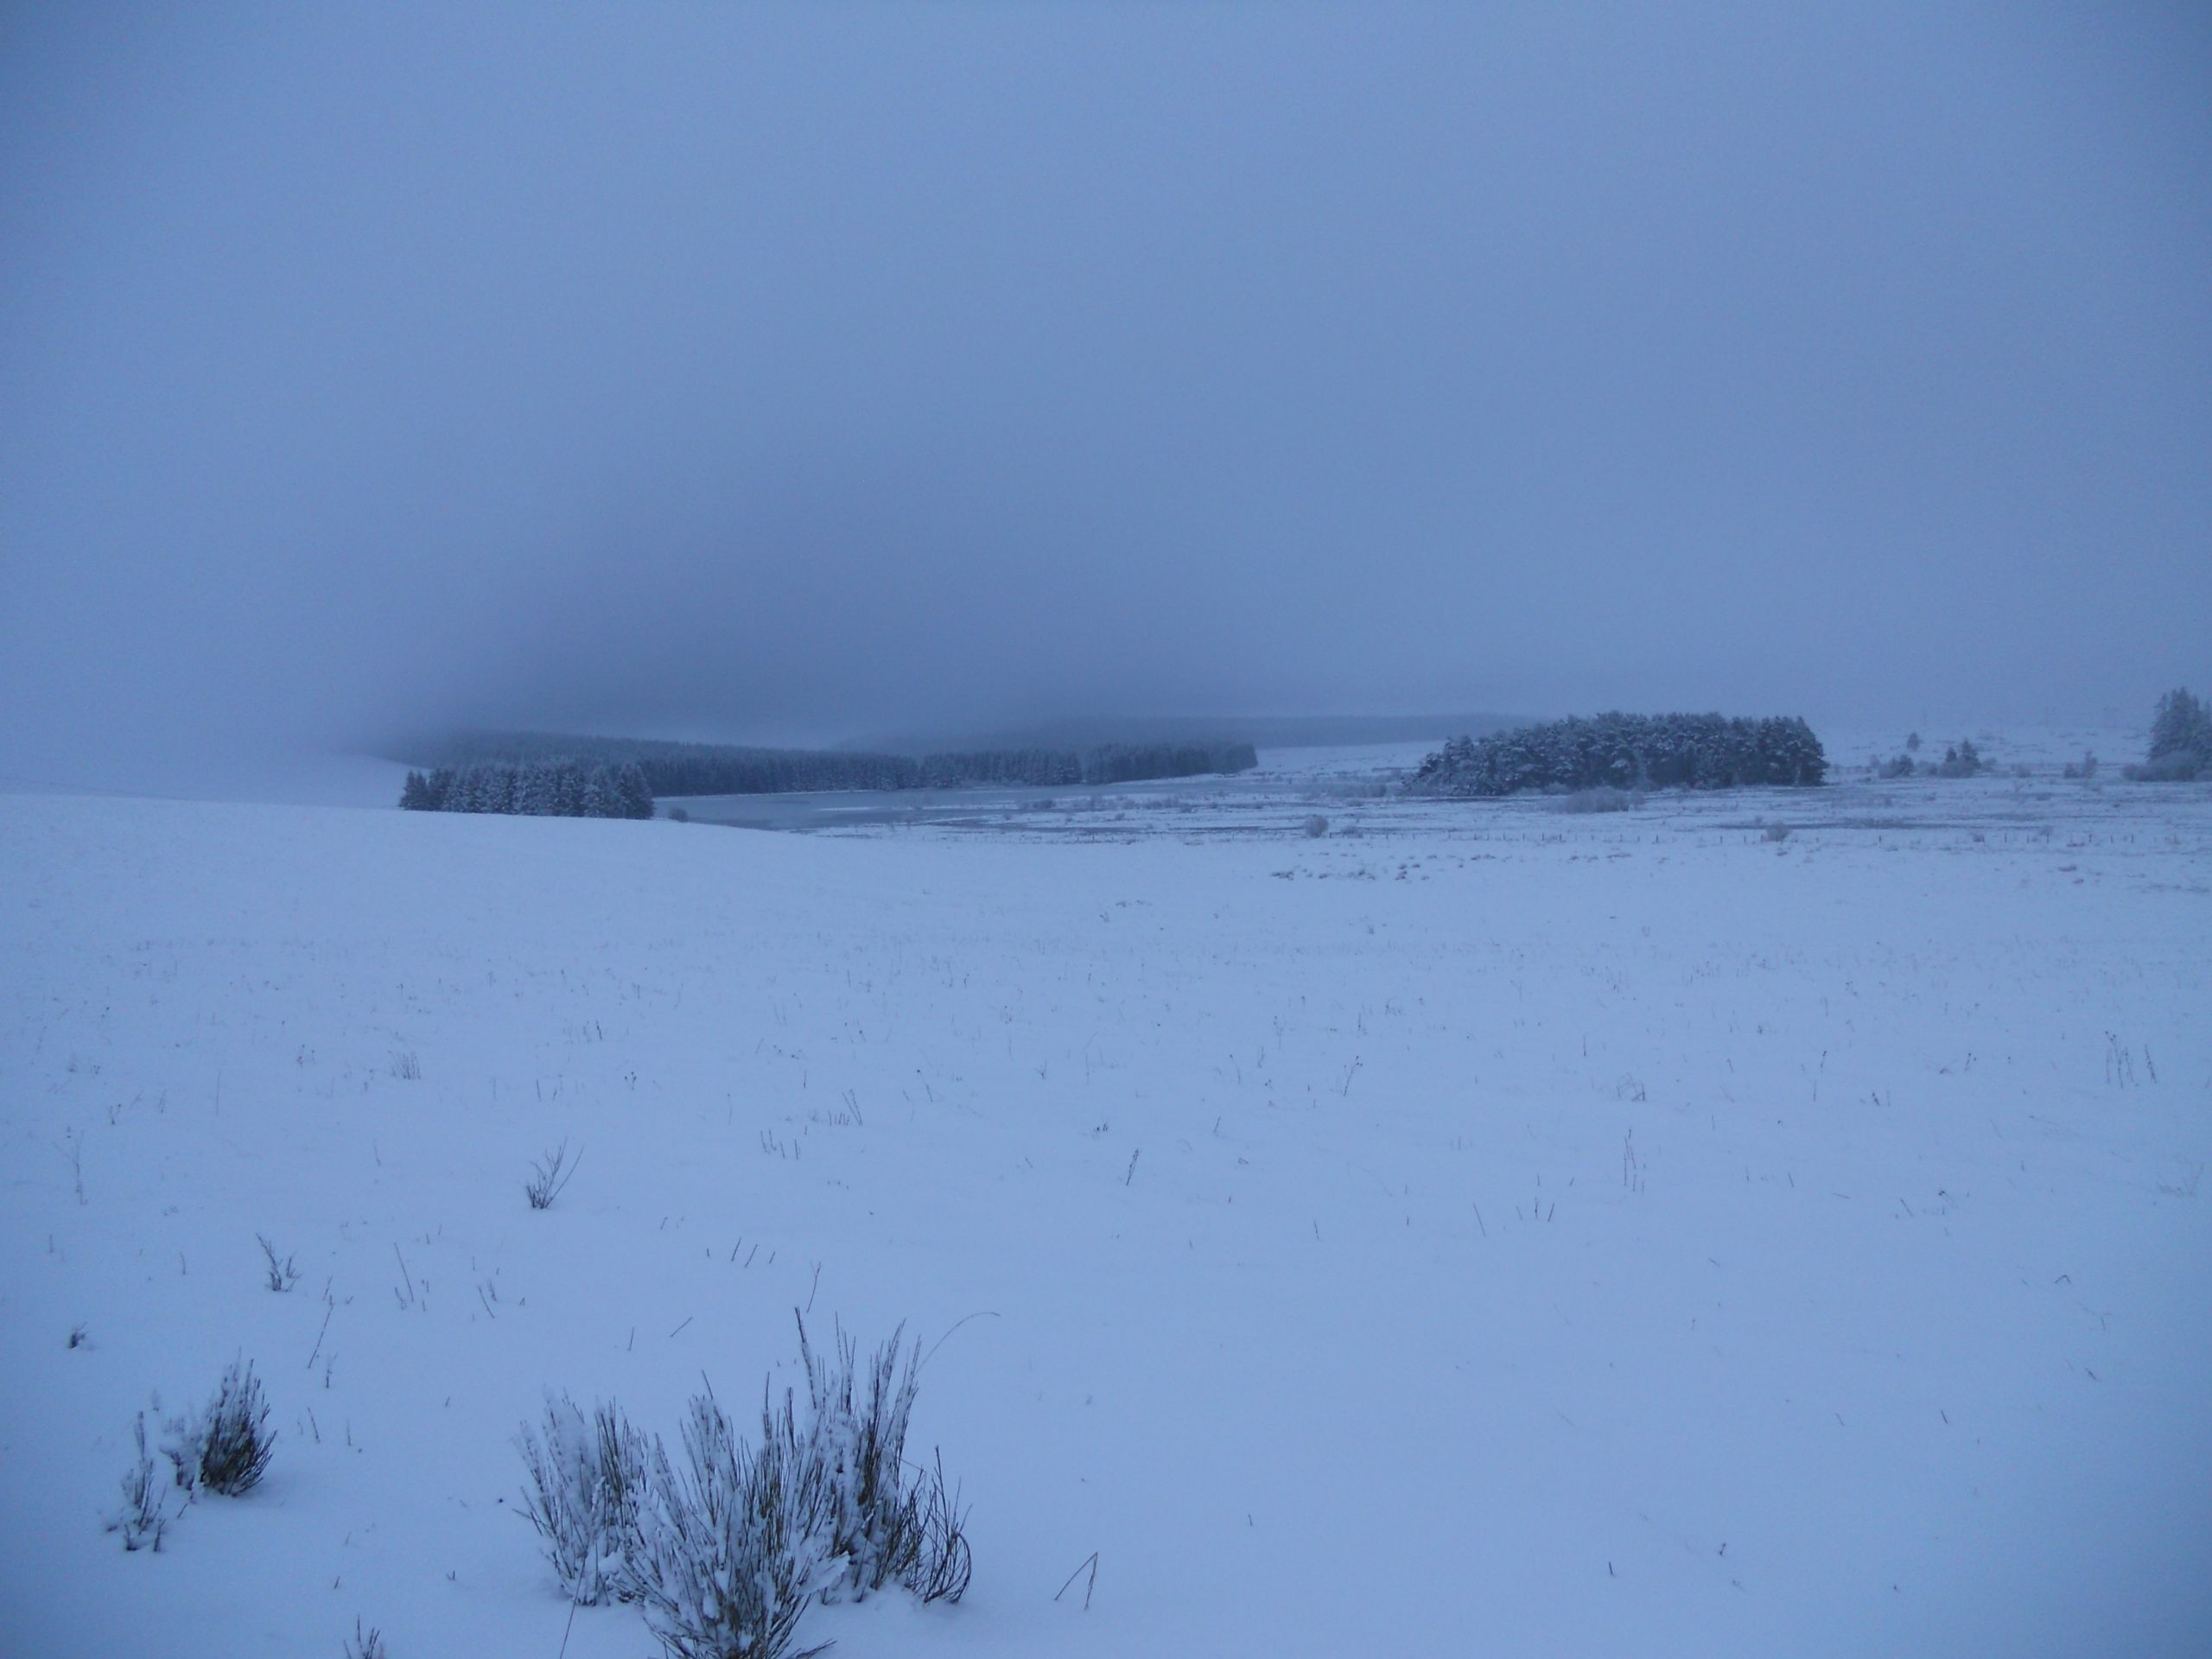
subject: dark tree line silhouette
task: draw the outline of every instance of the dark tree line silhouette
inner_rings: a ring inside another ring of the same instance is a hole
[[[1408,786],[1416,793],[1448,797],[1499,797],[1531,790],[1717,788],[1756,785],[1812,785],[1823,782],[1827,764],[1821,744],[1804,721],[1797,718],[1728,718],[1716,714],[1646,715],[1611,713],[1529,726],[1483,737],[1454,739],[1427,759]]]
[[[640,766],[632,761],[612,766],[567,758],[545,758],[518,762],[483,761],[408,772],[399,804],[408,810],[523,815],[645,819],[654,815],[654,799]]]
[[[1250,743],[1219,741],[1102,745],[1086,749],[1025,747],[911,756],[878,753],[757,748],[628,739],[601,739],[529,733],[480,733],[457,737],[436,747],[429,758],[448,772],[481,765],[518,766],[545,763],[638,768],[652,797],[1013,785],[1070,786],[1242,772],[1258,764]]]

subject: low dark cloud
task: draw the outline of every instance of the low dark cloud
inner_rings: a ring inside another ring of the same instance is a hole
[[[2203,676],[2212,594],[2212,48],[2189,10],[1713,7],[1700,10],[1310,8],[521,9],[401,7],[19,10],[0,24],[0,660],[20,766],[90,743],[342,739],[445,719],[783,737],[1074,713],[1690,704],[1858,716],[2136,713],[2164,683]]]

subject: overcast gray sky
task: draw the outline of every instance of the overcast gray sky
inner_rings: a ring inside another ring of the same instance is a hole
[[[0,671],[14,752],[208,734],[315,738],[446,719],[767,738],[1086,713],[1710,707],[1847,720],[2143,714],[2159,689],[2212,676],[2212,27],[2190,6],[863,7],[68,6],[0,10]]]

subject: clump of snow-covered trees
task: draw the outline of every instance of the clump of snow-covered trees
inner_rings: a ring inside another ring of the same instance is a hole
[[[1412,792],[1446,797],[1498,797],[1531,790],[1717,788],[1758,785],[1812,785],[1822,783],[1827,766],[1822,746],[1802,718],[1729,718],[1716,715],[1640,715],[1611,713],[1520,728],[1478,739],[1459,737],[1428,756],[1408,786]]]
[[[2161,698],[2154,716],[2145,762],[2126,769],[2128,779],[2144,781],[2186,781],[2212,772],[2212,710],[2184,688],[2178,688]]]
[[[633,761],[615,766],[591,765],[569,759],[547,759],[518,762],[475,762],[461,766],[408,772],[399,804],[408,810],[524,815],[645,819],[653,817],[654,799],[641,767]]]

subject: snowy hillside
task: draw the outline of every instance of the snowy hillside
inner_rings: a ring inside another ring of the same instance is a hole
[[[974,1588],[957,1607],[882,1599],[814,1612],[804,1634],[853,1659],[914,1656],[2186,1653],[2212,1646],[2212,791],[1996,779],[1650,802],[1623,814],[1356,800],[1309,840],[1304,801],[1173,796],[1126,810],[808,837],[675,823],[483,818],[339,807],[0,796],[0,1652],[16,1656],[332,1656],[362,1620],[398,1659],[461,1653],[637,1659],[653,1645],[632,1609],[569,1609],[522,1519],[516,1432],[550,1388],[611,1400],[669,1439],[703,1375],[735,1409],[797,1379],[792,1309],[874,1342],[904,1320],[928,1352],[914,1427],[973,1504]],[[153,1554],[102,1530],[131,1455],[130,1427],[202,1400],[238,1356],[265,1380],[280,1441],[259,1491],[195,1503]],[[529,1163],[565,1141],[582,1163],[550,1210],[524,1204]],[[299,1267],[293,1289],[269,1289],[258,1234]]]

